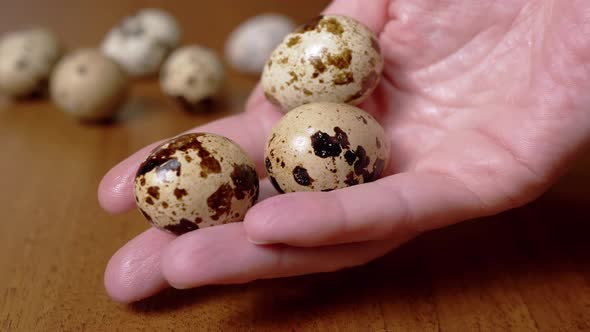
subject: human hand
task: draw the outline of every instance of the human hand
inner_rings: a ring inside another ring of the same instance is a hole
[[[491,2],[479,0],[461,1],[396,0],[337,0],[325,12],[352,16],[378,33],[386,61],[383,80],[373,95],[362,107],[380,121],[391,139],[392,161],[383,178],[375,182],[326,193],[295,193],[265,198],[250,210],[244,222],[203,229],[177,237],[155,229],[144,232],[120,249],[112,258],[105,273],[105,287],[116,301],[131,302],[149,296],[166,287],[188,288],[208,284],[239,283],[257,279],[330,271],[365,263],[384,254],[420,233],[468,219],[494,214],[526,203],[537,197],[552,183],[589,141],[590,131],[590,8],[584,0]],[[265,139],[281,114],[265,100],[259,88],[251,96],[243,114],[218,121],[193,130],[219,133],[239,143],[257,163],[260,174],[264,174],[263,159]],[[133,181],[137,167],[155,145],[141,150],[112,169],[104,178],[99,189],[100,202],[106,210],[115,213],[134,208]],[[271,192],[268,181],[262,181],[263,192]]]

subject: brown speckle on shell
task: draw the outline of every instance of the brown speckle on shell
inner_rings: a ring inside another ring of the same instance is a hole
[[[292,47],[296,45],[301,41],[301,37],[299,36],[294,36],[290,38],[287,44],[288,47]]]
[[[173,155],[178,151],[185,152],[192,149],[196,149],[202,145],[197,139],[203,134],[188,134],[179,136],[156,148],[150,155],[140,166],[136,176],[143,175],[173,159]]]
[[[152,186],[148,188],[147,191],[150,196],[156,199],[159,199],[160,196],[159,191],[160,188],[155,186]]]
[[[177,188],[175,189],[174,190],[174,195],[176,198],[176,199],[180,200],[185,196],[188,194],[186,190],[185,189]]]
[[[178,224],[171,224],[164,227],[167,230],[172,233],[177,235],[181,235],[195,230],[199,229],[199,226],[188,219],[182,218]]]
[[[231,186],[227,183],[222,185],[207,199],[207,203],[211,211],[214,211],[214,214],[210,217],[214,220],[218,220],[222,216],[229,213],[231,209],[231,201],[234,196],[234,192]]]
[[[324,18],[318,23],[319,27],[333,34],[338,36],[342,35],[345,31],[343,27],[336,19],[332,18]]]
[[[334,127],[335,135],[331,136],[325,132],[319,131],[315,133],[311,137],[311,143],[315,153],[318,157],[323,158],[332,157],[336,157],[340,155],[343,149],[349,148],[349,143],[347,134],[338,127]]]
[[[270,92],[265,92],[265,96],[267,100],[271,102],[271,103],[276,105],[280,105],[280,103],[273,94],[269,93]]]
[[[351,171],[347,174],[345,182],[344,183],[349,186],[353,186],[359,184],[359,182],[355,175],[353,171]]]
[[[248,195],[256,200],[258,195],[259,187],[257,175],[255,170],[251,166],[247,165],[234,165],[234,168],[231,174],[231,178],[233,183],[235,187],[234,192],[235,192],[235,196],[238,200],[242,200]]]
[[[296,166],[293,170],[293,176],[296,182],[301,185],[304,186],[310,186],[314,181],[309,175],[307,169],[304,168],[300,166]]]
[[[376,82],[379,78],[378,74],[373,71],[367,76],[362,79],[361,84],[361,89],[347,99],[346,102],[351,102],[364,96],[367,91],[375,86]]]
[[[295,33],[304,33],[306,32],[315,30],[320,22],[323,18],[323,16],[317,16],[299,27],[295,29]]]
[[[352,73],[350,72],[340,72],[334,76],[334,80],[333,81],[334,85],[345,85],[350,84],[354,82],[354,78]]]
[[[352,51],[348,48],[344,50],[340,53],[336,54],[327,53],[327,64],[335,67],[339,69],[346,69],[350,67],[352,60]]]

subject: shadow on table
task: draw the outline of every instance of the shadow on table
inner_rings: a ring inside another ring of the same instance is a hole
[[[464,223],[426,234],[395,251],[365,266],[332,273],[254,282],[247,285],[206,287],[185,291],[167,290],[156,296],[133,305],[132,310],[143,313],[172,311],[189,306],[196,306],[214,298],[232,296],[249,296],[253,301],[237,313],[229,313],[228,321],[249,318],[260,325],[295,324],[299,321],[328,316],[336,312],[355,312],[379,304],[404,308],[431,311],[434,317],[433,291],[453,296],[461,294],[463,288],[472,288],[490,291],[505,279],[527,285],[536,281],[540,283],[550,280],[544,277],[572,271],[587,272],[590,265],[590,242],[587,237],[590,232],[590,210],[581,203],[558,202],[560,197],[544,197],[529,206],[504,213],[498,216]]]

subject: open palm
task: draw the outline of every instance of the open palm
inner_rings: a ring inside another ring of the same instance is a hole
[[[328,193],[297,193],[267,198],[251,209],[244,222],[204,229],[177,237],[154,229],[148,230],[127,244],[111,259],[105,275],[105,285],[113,298],[127,303],[148,296],[169,285],[183,289],[212,283],[233,283],[265,278],[329,271],[364,263],[385,253],[422,232],[464,220],[496,213],[527,203],[539,195],[552,183],[590,138],[590,113],[588,109],[590,84],[590,7],[584,0],[560,1],[521,0],[506,2],[444,0],[352,1],[334,1],[326,12],[353,16],[378,32],[386,63],[382,82],[372,97],[362,106],[382,123],[391,140],[393,161],[386,176],[379,181]],[[264,141],[280,114],[264,98],[258,88],[252,95],[244,114],[215,122],[194,130],[215,132],[232,138],[245,148],[262,169]],[[151,146],[140,151],[111,170],[100,185],[99,197],[104,208],[112,212],[121,212],[134,207],[132,182],[135,170]]]

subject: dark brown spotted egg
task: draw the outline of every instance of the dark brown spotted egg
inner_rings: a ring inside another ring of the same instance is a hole
[[[284,116],[275,127],[267,143],[265,154],[266,167],[272,183],[279,192],[318,191],[328,191],[373,181],[379,178],[386,167],[390,156],[390,145],[382,127],[372,116],[357,107],[346,104],[330,103],[311,103],[296,108]]]
[[[259,182],[254,164],[241,148],[229,139],[217,135],[205,133],[196,133],[179,136],[166,142],[155,149],[140,166],[136,174],[134,185],[136,201],[141,213],[157,228],[176,234],[181,234],[201,228],[243,220],[248,209],[256,202],[259,192]]]
[[[276,48],[267,62],[262,75],[262,83],[267,99],[288,111],[298,106],[312,102],[331,102],[359,104],[369,96],[377,85],[382,73],[384,61],[378,41],[374,33],[362,24],[349,17],[328,15],[321,16],[298,28],[286,37],[280,45]]]

